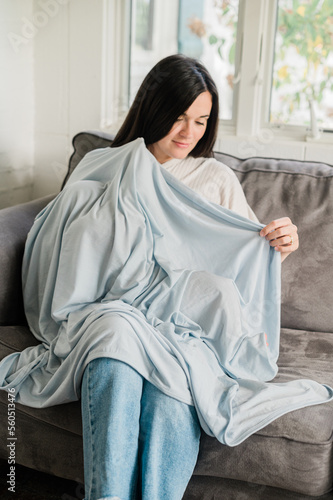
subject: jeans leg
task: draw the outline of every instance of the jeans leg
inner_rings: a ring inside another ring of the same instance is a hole
[[[201,430],[197,414],[195,408],[166,395],[149,382],[144,380],[141,408],[140,427],[141,478],[142,500],[181,500],[191,477],[196,463],[199,449]]]
[[[106,358],[99,358],[90,362],[85,370],[82,381],[81,397],[83,432],[85,489],[85,500],[95,500],[107,497],[118,497],[122,500],[132,500],[135,496],[138,471],[138,451],[140,404],[142,393],[143,379],[138,372],[125,363],[114,359]]]

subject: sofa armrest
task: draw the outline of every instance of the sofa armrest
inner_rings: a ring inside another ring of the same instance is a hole
[[[26,238],[36,216],[55,196],[51,195],[33,201],[11,207],[5,208],[0,210],[0,325],[17,325],[26,323],[23,306],[21,275],[22,260]]]

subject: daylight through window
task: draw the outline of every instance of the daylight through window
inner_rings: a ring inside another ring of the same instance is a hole
[[[275,43],[275,54],[271,95],[270,122],[275,124],[310,125],[311,110],[314,112],[319,128],[333,130],[333,0],[279,0],[277,24]]]

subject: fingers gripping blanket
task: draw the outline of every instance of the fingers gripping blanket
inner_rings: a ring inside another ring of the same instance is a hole
[[[325,402],[332,398],[332,389],[309,380],[300,380],[282,384],[268,383],[276,376],[279,346],[280,276],[280,257],[258,233],[262,226],[207,201],[178,181],[159,164],[146,148],[142,138],[121,147],[96,150],[87,155],[73,173],[65,189],[37,217],[28,237],[23,264],[24,299],[28,323],[40,345],[7,356],[0,364],[0,381],[2,388],[16,387],[17,401],[30,406],[42,407],[79,399],[83,371],[88,362],[97,357],[110,357],[125,361],[165,393],[186,403],[195,405],[203,430],[229,445],[236,445],[280,415],[297,408]]]

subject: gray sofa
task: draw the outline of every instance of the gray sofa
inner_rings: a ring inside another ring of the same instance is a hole
[[[333,167],[321,163],[255,158],[242,160],[217,152],[216,157],[234,170],[241,182],[249,203],[264,224],[276,218],[289,215],[299,229],[300,249],[282,264],[282,322],[279,373],[275,380],[281,382],[299,378],[310,378],[333,386]],[[192,479],[184,496],[185,500],[252,500],[280,499],[301,500],[313,496],[332,500],[333,452],[333,402],[292,412],[275,421],[236,447],[229,448],[203,433],[198,461]],[[43,409],[34,409],[20,405],[16,405],[16,462],[25,466],[83,483],[82,439],[79,402]],[[25,239],[35,216],[53,197],[47,197],[0,211],[0,359],[10,353],[37,343],[27,327],[22,304],[20,271]],[[109,145],[111,137],[103,133],[82,132],[73,139],[74,152],[69,163],[68,176],[84,155],[92,149]],[[7,393],[0,390],[0,458],[8,460],[6,420],[8,408]]]

